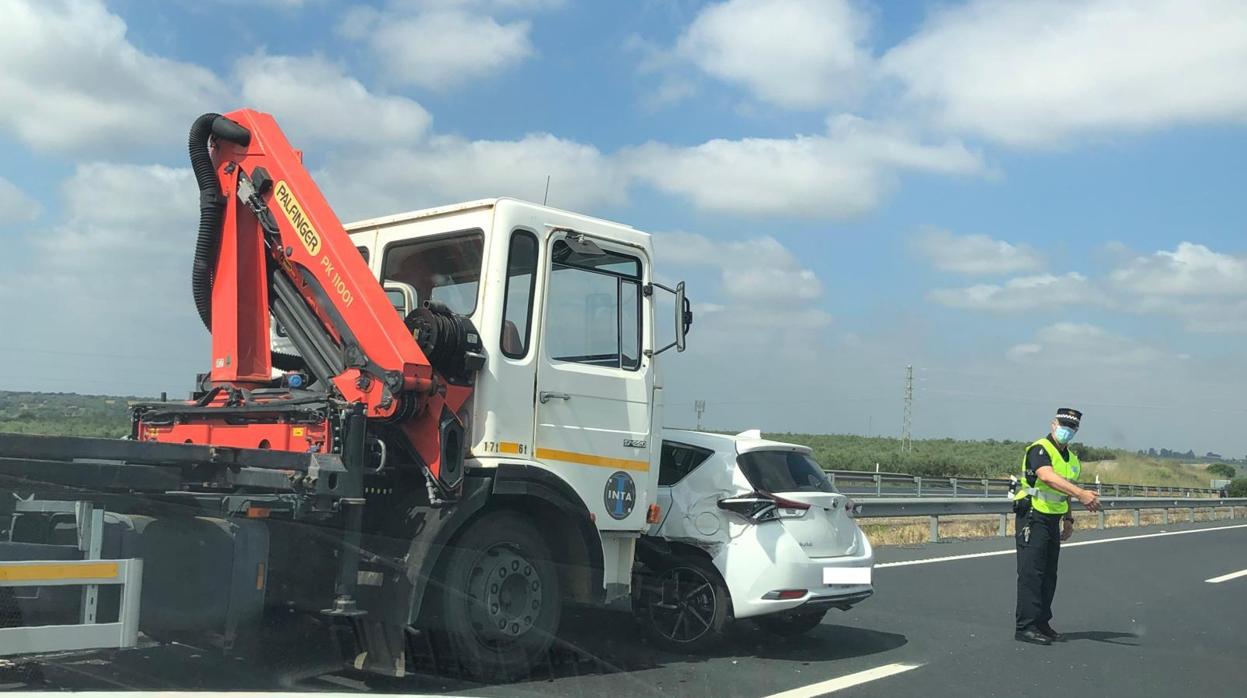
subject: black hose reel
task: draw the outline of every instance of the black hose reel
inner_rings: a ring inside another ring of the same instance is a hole
[[[474,374],[486,363],[479,334],[469,318],[455,313],[444,304],[434,301],[425,301],[422,306],[408,313],[404,322],[432,366],[450,383],[456,385],[472,385]]]

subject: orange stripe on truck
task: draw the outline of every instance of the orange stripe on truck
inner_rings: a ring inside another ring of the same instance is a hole
[[[536,448],[536,455],[537,459],[553,460],[578,464],[617,469],[639,471],[645,472],[650,469],[649,461],[644,461],[615,458],[544,448]]]

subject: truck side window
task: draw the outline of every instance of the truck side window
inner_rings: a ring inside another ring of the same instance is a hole
[[[529,231],[515,230],[512,235],[509,246],[507,266],[507,277],[503,309],[503,321],[500,336],[500,348],[504,355],[511,358],[522,358],[527,355],[530,331],[537,261],[538,242],[536,236]]]
[[[370,262],[370,251],[368,247],[364,246],[357,246],[357,248],[366,264]]]
[[[660,467],[658,485],[663,486],[673,485],[681,480],[709,458],[713,451],[671,442],[663,441],[660,459]]]
[[[613,252],[590,256],[575,252],[561,239],[553,245],[546,328],[549,355],[554,360],[589,364],[597,366],[635,370],[640,367],[641,323],[640,259]]]
[[[396,242],[386,246],[383,257],[381,280],[401,282],[413,288],[418,299],[442,302],[459,315],[471,315],[476,309],[485,237],[478,229],[464,233]]]

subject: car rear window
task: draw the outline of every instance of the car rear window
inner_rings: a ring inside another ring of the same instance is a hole
[[[796,492],[837,492],[821,466],[809,456],[803,453],[790,451],[753,451],[738,456],[738,464],[752,486],[759,491],[771,493]]]

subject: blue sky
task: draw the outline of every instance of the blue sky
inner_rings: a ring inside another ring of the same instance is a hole
[[[1089,443],[1247,454],[1240,347],[1247,324],[1247,254],[1242,243],[1241,165],[1247,161],[1247,10],[1232,1],[906,2],[779,0],[580,2],[553,0],[400,0],[352,3],[317,0],[93,0],[18,2],[0,5],[0,98],[0,359],[0,388],[179,395],[202,367],[207,341],[190,304],[188,272],[196,209],[185,158],[184,131],[198,113],[251,106],[274,112],[344,220],[490,195],[540,198],[548,173],[553,204],[630,223],[656,235],[659,276],[687,279],[700,315],[688,352],[668,359],[669,424],[689,425],[694,399],[707,399],[706,426],[897,434],[905,367],[916,366],[915,434],[922,437],[1027,438],[1043,430],[1057,405],[1084,407]]]

